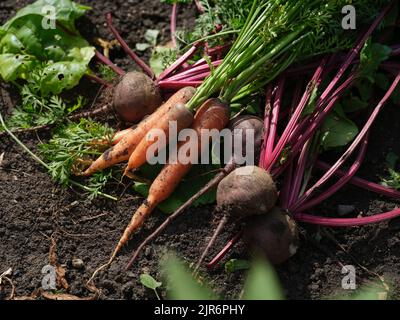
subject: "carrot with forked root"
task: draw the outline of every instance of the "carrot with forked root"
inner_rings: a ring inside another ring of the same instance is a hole
[[[192,166],[192,163],[183,164],[178,161],[174,161],[166,164],[150,187],[148,196],[142,205],[138,208],[124,232],[113,253],[111,259],[113,259],[122,247],[129,239],[130,235],[138,229],[144,222],[147,216],[153,211],[155,207],[170,196],[186,174],[188,173]],[[207,129],[209,130],[214,129],[221,130],[229,123],[230,110],[229,106],[223,103],[218,99],[210,99],[203,104],[196,114],[192,128],[196,130],[199,141],[197,141],[199,154],[207,145],[209,141],[201,141],[202,130]],[[189,140],[181,143],[179,147],[191,143],[196,143]]]
[[[192,112],[182,103],[178,103],[169,110],[164,115],[158,122],[156,126],[157,131],[151,129],[145,136],[132,153],[129,159],[128,165],[126,169],[124,174],[129,176],[130,172],[135,170],[145,163],[146,163],[148,156],[147,152],[152,145],[157,143],[159,136],[155,135],[164,132],[165,142],[170,139],[171,132],[171,124],[175,122],[176,126],[176,133],[180,132],[182,129],[190,127],[193,121],[194,116]]]
[[[130,222],[124,231],[108,262],[95,270],[88,282],[88,284],[92,281],[98,272],[111,264],[122,247],[128,242],[130,235],[140,228],[149,214],[155,209],[155,207],[170,196],[181,181],[184,176],[188,173],[192,166],[190,162],[186,164],[180,163],[177,160],[166,164],[151,185],[148,196],[142,205],[137,209]],[[209,141],[201,141],[201,129],[214,129],[221,130],[229,123],[230,110],[229,106],[223,103],[218,99],[208,99],[198,110],[193,120],[192,128],[196,130],[199,141],[198,146],[198,155],[207,145]],[[179,144],[179,148],[189,143],[195,143],[189,139]]]
[[[107,150],[94,162],[91,165],[84,173],[85,176],[89,176],[98,171],[109,167],[115,164],[128,160],[132,153],[147,133],[150,130],[157,124],[164,115],[178,103],[185,103],[191,99],[195,92],[194,87],[186,87],[179,90],[173,95],[161,106],[152,114],[142,120],[134,130],[129,130],[116,145]]]

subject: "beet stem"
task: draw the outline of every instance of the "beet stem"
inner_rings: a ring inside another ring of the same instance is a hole
[[[300,198],[298,202],[293,204],[293,206],[289,208],[289,212],[302,212],[310,208],[315,206],[328,198],[342,188],[345,184],[351,180],[351,179],[356,173],[360,167],[365,157],[367,149],[368,143],[368,134],[362,142],[359,153],[355,161],[346,174],[343,176],[333,185],[327,190],[320,194],[315,198],[309,201],[306,201],[310,198],[306,196]]]
[[[162,81],[158,83],[158,85],[160,89],[169,90],[177,90],[188,86],[197,87],[201,85],[202,83],[202,81]]]
[[[90,74],[86,74],[85,76],[89,79],[94,81],[101,85],[108,87],[112,87],[113,85],[105,80],[101,78],[96,75]]]
[[[267,164],[268,164],[271,158],[276,139],[277,128],[282,98],[285,81],[283,77],[282,79],[280,79],[277,85],[276,95],[272,110],[272,114],[271,121],[269,129],[268,137],[266,145],[266,151],[265,155]]]
[[[287,144],[294,144],[294,146],[292,147],[290,155],[285,163],[272,171],[273,175],[276,176],[280,175],[285,169],[290,162],[297,154],[302,148],[305,142],[313,135],[315,131],[322,123],[331,110],[332,110],[336,103],[344,92],[356,79],[355,72],[353,72],[349,77],[335,92],[331,98],[330,96],[327,106],[322,111],[313,113],[313,116],[307,118],[299,124],[292,134]],[[302,134],[301,132],[305,130]]]
[[[220,221],[211,238],[196,264],[196,265],[193,271],[193,275],[196,276],[201,265],[206,256],[211,248],[214,244],[217,238],[221,232],[228,221],[228,216],[224,215]]]
[[[313,192],[319,188],[334,174],[335,170],[339,169],[343,164],[351,155],[360,143],[366,136],[370,128],[380,112],[396,88],[400,80],[400,71],[395,79],[381,100],[377,105],[364,126],[360,132],[350,146],[344,153],[336,162],[310,189],[306,191],[303,197],[309,197]]]
[[[379,194],[392,198],[399,199],[400,197],[400,191],[390,188],[384,186],[358,177],[354,176],[350,179],[349,183],[366,190]],[[316,163],[316,168],[323,170],[329,170],[332,166],[322,161],[318,160]],[[346,172],[342,171],[343,170],[337,169],[334,174],[339,177],[342,177],[346,175]]]
[[[259,165],[260,167],[265,168],[266,158],[266,145],[269,133],[270,127],[271,107],[273,96],[272,88],[271,84],[269,84],[266,89],[266,98],[264,116],[264,131],[263,144],[261,150]]]
[[[372,216],[357,218],[330,218],[318,216],[311,215],[302,213],[298,213],[294,214],[294,217],[297,221],[312,224],[325,226],[336,227],[349,227],[358,226],[377,223],[393,219],[400,216],[400,208],[388,212],[377,214]]]
[[[209,269],[210,269],[214,268],[226,255],[237,243],[239,241],[243,234],[243,232],[242,231],[237,234],[231,239],[228,242],[220,252],[205,266]]]
[[[276,162],[284,147],[289,139],[290,135],[298,122],[304,109],[310,98],[313,91],[320,82],[321,80],[321,75],[323,71],[327,60],[323,59],[318,67],[315,72],[312,78],[308,84],[305,92],[304,93],[302,98],[294,112],[294,113],[286,127],[273,152],[271,158],[271,160],[268,167],[271,168]]]
[[[111,108],[111,104],[106,104],[106,105],[99,107],[95,109],[82,112],[72,115],[67,118],[70,120],[78,120],[81,118],[86,118],[95,116],[108,112]]]
[[[311,143],[311,139],[304,144],[304,145],[300,154],[296,167],[292,184],[291,188],[289,195],[289,207],[296,201],[299,195],[300,190],[302,181],[303,179],[306,166]]]
[[[99,61],[108,66],[116,73],[121,76],[125,75],[126,73],[126,72],[114,64],[110,59],[106,57],[97,50],[95,52],[96,57],[100,60]]]
[[[169,67],[162,72],[159,76],[157,80],[158,81],[160,81],[164,79],[176,70],[188,60],[193,56],[199,45],[200,44],[195,44],[184,54],[179,58]]]
[[[177,12],[178,6],[176,2],[172,5],[170,24],[171,39],[173,47],[173,48],[177,48],[176,31]]]
[[[201,64],[201,65],[194,67],[184,71],[182,71],[175,75],[168,78],[168,79],[162,81],[167,81],[171,80],[175,81],[178,80],[182,80],[194,75],[201,73],[205,71],[210,72],[210,68],[208,64]],[[222,63],[222,60],[217,60],[210,63],[215,67],[216,67]]]
[[[143,60],[138,57],[122,38],[119,33],[113,25],[111,13],[107,13],[106,16],[106,21],[109,28],[126,53],[132,58],[135,62],[151,79],[155,78],[154,74],[152,70]]]

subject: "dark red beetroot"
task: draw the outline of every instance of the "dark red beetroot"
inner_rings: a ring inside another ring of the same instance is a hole
[[[243,235],[243,239],[252,252],[262,254],[274,265],[279,265],[287,260],[296,253],[299,242],[298,228],[294,220],[282,209],[278,207],[274,207],[269,213],[252,217],[245,228]]]
[[[237,168],[233,171],[220,182],[217,189],[217,212],[222,212],[223,216],[209,241],[201,255],[195,267],[194,272],[196,274],[202,262],[227,222],[233,222],[256,215],[267,213],[275,206],[278,198],[277,188],[270,174],[262,168],[254,166],[246,166]]]
[[[153,113],[155,109],[161,105],[162,100],[159,88],[157,87],[152,79],[143,73],[134,71],[125,74],[115,88],[113,100],[113,106],[115,111],[121,120],[132,123],[135,123],[141,120],[147,115]]]
[[[239,116],[231,121],[229,127],[233,132],[233,140],[237,141],[242,143],[242,156],[245,156],[246,148],[254,150],[254,163],[257,164],[259,160],[261,149],[263,143],[264,131],[264,123],[262,119],[256,116],[248,115]],[[233,152],[233,160],[236,164],[240,164],[237,156],[241,154]],[[251,129],[254,133],[254,139],[250,139],[248,135]]]
[[[278,196],[277,188],[270,174],[262,168],[255,166],[247,166],[237,168],[222,180],[219,184],[217,190],[217,203],[219,210],[225,210],[231,219],[239,219],[253,215],[267,213],[275,206]]]

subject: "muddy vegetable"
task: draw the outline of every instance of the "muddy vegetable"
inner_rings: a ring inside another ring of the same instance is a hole
[[[254,166],[244,166],[236,169],[223,179],[219,184],[217,190],[217,212],[222,212],[224,214],[219,223],[196,265],[194,271],[196,274],[205,257],[224,227],[229,222],[233,222],[256,215],[268,213],[276,204],[278,196],[277,188],[270,174],[261,168]]]
[[[222,180],[218,186],[217,191],[217,204],[220,209],[226,210],[230,217],[236,219],[244,218],[256,214],[261,214],[266,213],[274,207],[278,197],[277,188],[270,174],[263,169],[255,166],[244,166],[236,169]]]
[[[132,123],[138,122],[145,116],[154,112],[154,110],[160,106],[162,102],[160,91],[152,79],[143,73],[135,71],[131,71],[124,75],[116,87],[114,92],[113,105],[115,111],[121,120]]]
[[[240,159],[237,158],[241,155],[245,156],[246,149],[249,148],[249,150],[254,150],[254,163],[257,164],[259,160],[261,148],[262,147],[264,132],[264,124],[262,119],[256,116],[248,115],[243,115],[245,116],[240,116],[231,121],[229,126],[232,131],[233,129],[233,140],[238,142],[242,144],[241,153],[242,154],[233,152],[233,161],[237,164],[241,164]],[[248,134],[252,130],[254,133],[254,137],[252,140]]]
[[[294,220],[282,209],[278,207],[274,207],[269,213],[257,216],[251,219],[248,223],[244,231],[243,236],[244,241],[251,251],[262,254],[274,265],[278,265],[283,263],[296,253],[299,242],[299,238],[297,226]]]
[[[249,143],[253,144],[254,148],[254,156],[256,159],[259,155],[262,144],[264,126],[263,121],[260,117],[246,115],[242,116],[239,116],[230,123],[229,127],[232,131],[232,135],[235,135],[232,140],[236,137],[241,140],[235,140],[242,144],[242,150],[246,150],[246,144]],[[234,155],[220,173],[219,173],[202,188],[182,205],[172,214],[151,234],[141,243],[135,251],[130,261],[127,266],[128,269],[136,259],[143,248],[146,245],[154,239],[171,223],[179,216],[199,198],[206,193],[217,186],[220,181],[227,175],[235,169],[237,165],[234,161]],[[248,131],[246,130],[254,130],[254,139],[250,139],[247,135]],[[233,131],[238,128],[240,130]]]

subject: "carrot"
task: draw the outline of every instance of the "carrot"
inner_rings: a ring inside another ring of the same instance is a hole
[[[111,140],[111,144],[114,145],[118,144],[123,138],[129,134],[133,133],[137,126],[135,125],[131,127],[118,131],[115,133]]]
[[[195,92],[194,87],[186,87],[179,90],[173,95],[161,106],[152,114],[142,120],[135,129],[130,131],[114,146],[105,151],[97,160],[93,162],[89,168],[85,171],[83,175],[88,176],[98,171],[109,167],[115,164],[128,160],[130,156],[139,143],[150,129],[158,123],[160,118],[168,112],[173,107],[178,103],[185,103],[191,99]]]
[[[181,131],[182,129],[190,127],[193,121],[193,114],[183,103],[178,103],[164,114],[153,129],[149,130],[145,137],[143,138],[132,153],[130,157],[124,174],[129,176],[129,173],[140,167],[142,165],[147,162],[147,151],[151,145],[157,143],[157,136],[154,140],[151,137],[154,128],[160,130],[165,134],[166,141],[168,141],[170,137],[170,124],[175,121],[177,126],[177,132]]]
[[[153,211],[155,207],[170,196],[183,178],[188,173],[192,166],[191,163],[184,164],[174,161],[165,165],[150,187],[148,197],[140,207],[136,211],[118,243],[112,255],[112,260],[129,239],[130,235],[140,228],[149,214]],[[218,99],[208,99],[201,107],[196,114],[192,128],[196,130],[199,141],[199,155],[207,143],[201,140],[201,130],[206,129],[214,129],[221,130],[229,123],[230,110],[228,105],[223,103]],[[181,146],[192,141],[185,141],[180,144]]]

